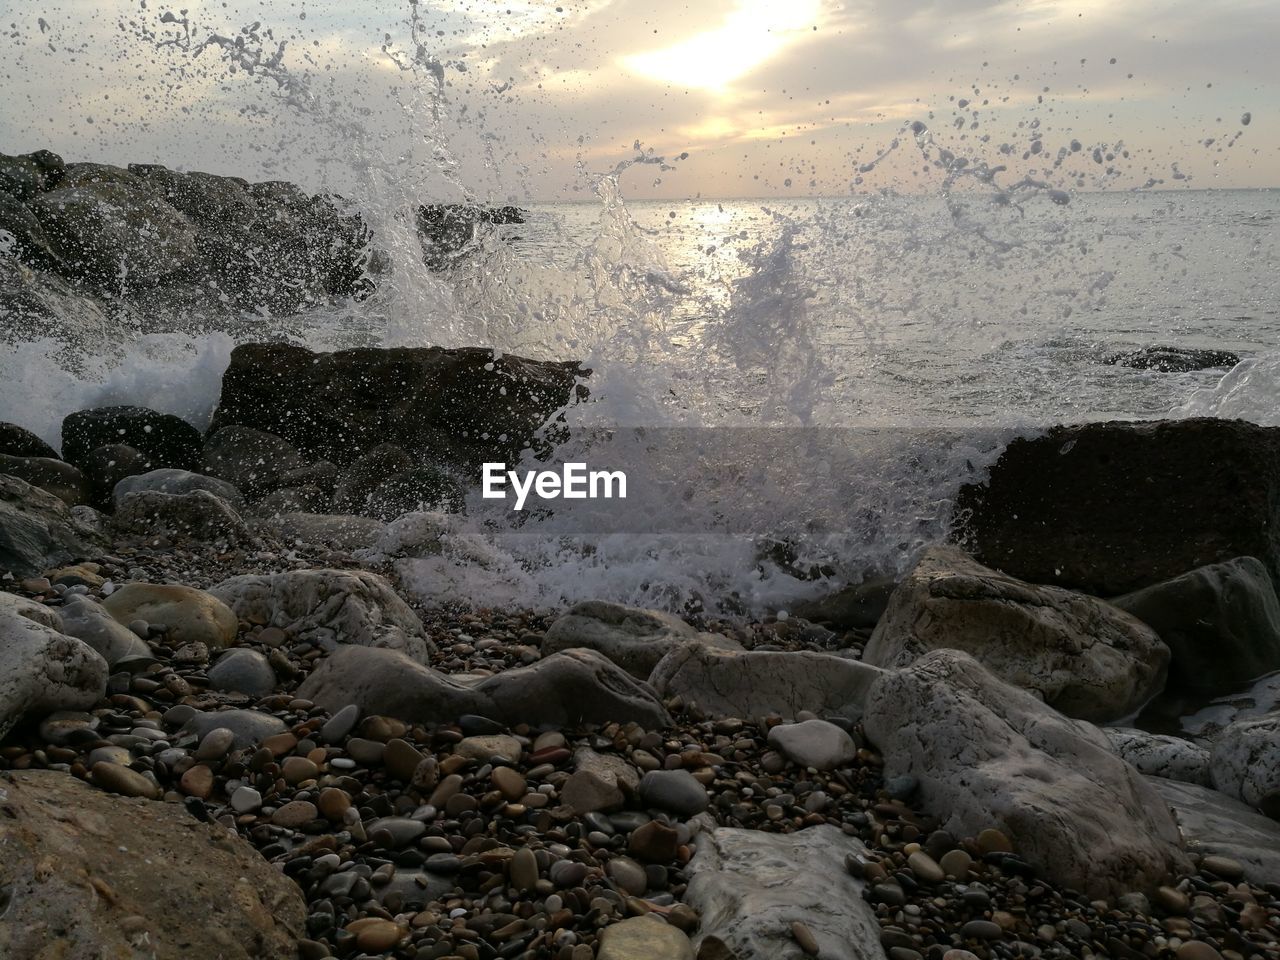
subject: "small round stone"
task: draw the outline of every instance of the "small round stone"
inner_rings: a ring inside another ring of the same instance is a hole
[[[295,800],[287,803],[277,809],[271,817],[271,822],[275,825],[293,829],[301,826],[317,818],[318,814],[317,808],[312,802],[303,800]]]

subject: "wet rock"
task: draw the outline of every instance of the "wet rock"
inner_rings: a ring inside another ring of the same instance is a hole
[[[230,743],[225,746],[243,750],[252,746],[256,746],[269,737],[285,732],[287,728],[283,721],[270,714],[252,710],[227,710],[199,713],[184,725],[182,732],[194,734],[204,747],[203,740],[214,731],[224,729],[231,732]],[[220,734],[219,747],[223,745],[225,736]]]
[[[193,470],[199,466],[202,443],[200,432],[179,417],[138,406],[109,406],[72,413],[62,421],[63,457],[78,466],[91,451],[106,445],[128,445],[143,453],[159,467]]]
[[[1169,671],[1169,684],[1172,689],[1203,694],[1225,692],[1280,668],[1280,602],[1265,564],[1253,557],[1240,557],[1206,566],[1115,599],[1111,602],[1151,626],[1168,646],[1172,655]]]
[[[56,711],[83,710],[95,706],[106,692],[108,665],[95,651],[80,641],[23,615],[17,609],[0,607],[0,738],[22,720],[40,717]]]
[[[574,397],[579,364],[534,361],[481,348],[446,349],[434,348],[353,349],[323,354],[284,344],[248,344],[233,350],[212,429],[239,424],[274,434],[296,445],[304,456],[344,465],[381,443],[393,443],[408,451],[454,462],[507,459],[532,439],[536,430]]]
[[[543,637],[542,648],[544,655],[575,648],[592,649],[602,654],[634,676],[647,680],[660,660],[673,649],[692,643],[698,643],[729,650],[742,650],[741,645],[735,640],[721,635],[699,632],[677,616],[657,611],[630,607],[602,601],[586,601],[577,604],[551,624]]]
[[[151,655],[150,649],[144,641],[108,613],[99,603],[84,597],[71,597],[59,610],[63,633],[81,640],[94,650],[111,666],[128,657],[142,657]]]
[[[39,194],[54,188],[61,180],[65,171],[65,165],[61,157],[47,150],[40,150],[30,153],[13,156],[0,154],[0,192],[22,201],[30,201]]]
[[[1280,523],[1275,514],[1280,499],[1280,430],[1238,421],[1201,418],[1143,423],[1098,423],[1055,428],[1036,438],[1013,440],[992,469],[989,483],[963,487],[955,504],[956,538],[985,564],[1025,581],[1077,588],[1099,596],[1113,596],[1176,577],[1203,565],[1243,556],[1257,556],[1275,576],[1280,570]]]
[[[649,681],[663,698],[677,696],[713,717],[753,717],[776,713],[784,717],[794,717],[802,711],[853,718],[861,716],[868,688],[881,672],[877,667],[841,657],[809,651],[781,652],[766,651],[736,652],[696,645],[677,648],[664,657],[655,668]]]
[[[1212,785],[1219,791],[1233,798],[1242,800],[1255,808],[1261,805],[1264,797],[1280,788],[1280,715],[1272,714],[1261,717],[1238,720],[1225,728],[1213,743],[1209,764]]]
[[[1156,734],[1132,728],[1105,728],[1103,732],[1110,742],[1115,753],[1144,775],[1160,777],[1206,786],[1210,786],[1210,754],[1206,748],[1183,738]]]
[[[343,643],[399,650],[420,664],[428,662],[432,649],[419,618],[383,577],[367,571],[320,570],[289,571],[265,575],[245,575],[222,582],[210,591],[243,620],[282,628],[295,639],[311,641],[330,651]]]
[[[81,472],[75,467],[58,459],[14,456],[0,454],[0,473],[17,477],[56,496],[69,506],[91,502],[89,483]]]
[[[270,531],[272,535],[288,543],[319,544],[350,551],[372,548],[384,535],[388,525],[371,518],[341,515],[323,515],[304,512],[283,512],[266,518],[259,523],[260,528]]]
[[[837,629],[874,629],[887,608],[890,597],[897,585],[897,579],[890,577],[875,577],[858,584],[850,585],[824,597],[796,604],[790,612],[794,616],[815,622],[827,624]]]
[[[353,703],[366,713],[379,713],[410,722],[452,722],[467,714],[486,716],[503,722],[562,727],[584,722],[633,721],[651,729],[663,726],[670,719],[652,691],[599,655],[588,651],[573,651],[545,658],[533,666],[513,669],[483,679],[467,678],[465,682],[432,670],[395,651],[370,647],[342,646],[327,657],[298,688],[297,694],[333,712]]]
[[[1150,785],[1172,809],[1190,852],[1228,857],[1242,865],[1245,877],[1254,884],[1271,883],[1280,873],[1280,824],[1238,801],[1207,787],[1161,778],[1149,778]]]
[[[1188,868],[1175,823],[1143,777],[1112,753],[1108,741],[1094,726],[1064,718],[1029,693],[1000,680],[963,652],[939,649],[905,668],[882,676],[871,689],[864,724],[867,736],[885,757],[885,777],[909,775],[919,778],[919,801],[924,810],[943,819],[942,827],[957,836],[973,836],[986,827],[997,826],[1012,842],[1016,852],[1053,881],[1097,896],[1156,888],[1172,874]]]
[[[208,593],[187,586],[168,584],[129,583],[114,592],[103,601],[103,607],[119,622],[125,625],[140,620],[150,624],[160,624],[166,628],[166,638],[173,644],[202,643],[212,649],[225,647],[233,641],[239,628],[236,616],[222,601]]]
[[[7,570],[19,577],[30,576],[88,555],[102,542],[101,534],[91,525],[73,515],[65,503],[55,496],[16,477],[0,474],[0,570]]]
[[[170,540],[191,539],[204,542],[218,542],[230,544],[248,544],[252,542],[252,534],[240,515],[228,501],[206,490],[197,489],[183,495],[149,491],[117,495],[113,525],[121,534],[145,537],[163,537]],[[117,485],[117,491],[137,478],[130,477]]]
[[[240,648],[229,650],[220,656],[208,672],[209,681],[214,689],[243,693],[256,698],[266,697],[276,687],[276,677],[266,657],[254,650]]]
[[[690,879],[685,901],[700,914],[699,944],[715,938],[741,957],[799,958],[802,954],[792,935],[792,923],[801,922],[818,945],[820,956],[837,960],[865,960],[884,957],[880,927],[873,909],[863,898],[864,882],[851,876],[844,866],[847,857],[860,858],[866,853],[862,843],[832,826],[824,825],[784,835],[722,827],[703,833],[687,870]]]
[[[281,486],[282,477],[290,472],[305,469],[307,463],[292,444],[272,434],[239,425],[232,425],[213,433],[205,440],[202,461],[205,473],[228,482],[251,498],[267,493]]]
[[[128,495],[150,492],[181,496],[199,491],[210,493],[236,508],[243,506],[244,502],[243,494],[231,484],[219,479],[180,469],[162,468],[143,474],[129,476],[119,482],[113,490],[113,501],[119,506]]]
[[[0,775],[8,815],[0,825],[0,839],[7,853],[0,861],[0,887],[10,892],[5,920],[0,926],[0,954],[14,958],[44,956],[136,956],[138,941],[145,942],[148,956],[175,957],[215,954],[227,960],[291,960],[297,956],[296,940],[304,933],[304,903],[299,889],[242,840],[217,825],[201,823],[176,805],[126,799],[96,789],[63,773],[35,771]]]
[[[1103,363],[1143,370],[1151,370],[1163,373],[1187,372],[1217,368],[1228,369],[1241,361],[1237,354],[1223,350],[1181,348],[1164,346],[1146,347],[1131,351],[1111,354],[1103,358]]]
[[[0,454],[15,457],[28,457],[58,459],[58,453],[34,433],[16,424],[0,421]]]
[[[1169,657],[1168,649],[1151,629],[1132,616],[1097,599],[1054,587],[1031,585],[982,566],[954,547],[942,546],[929,548],[892,596],[889,607],[866,646],[863,660],[881,667],[905,667],[930,650],[944,648],[966,651],[1003,680],[1038,693],[1049,704],[1066,715],[1096,721],[1113,720],[1133,713],[1162,688]]]
[[[79,465],[90,486],[91,504],[102,509],[112,506],[115,486],[126,478],[147,473],[157,468],[155,461],[150,456],[126,444],[109,444],[94,449],[82,458]]]

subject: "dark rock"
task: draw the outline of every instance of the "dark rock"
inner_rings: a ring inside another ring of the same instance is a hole
[[[136,406],[112,406],[80,411],[66,417],[62,424],[63,454],[65,459],[77,465],[92,451],[101,446],[125,444],[133,447],[154,460],[157,466],[191,470],[199,468],[203,443],[199,431],[179,417]]]
[[[126,444],[109,444],[94,449],[82,458],[80,466],[90,485],[91,504],[101,509],[111,506],[115,487],[121,481],[128,477],[146,474],[156,469],[156,463],[150,456]]]
[[[24,202],[32,199],[38,194],[54,188],[63,177],[65,166],[61,157],[47,150],[15,156],[0,155],[0,194],[6,194]]]
[[[113,523],[117,530],[128,535],[206,541],[222,541],[234,544],[247,544],[253,541],[252,534],[234,508],[225,500],[205,489],[183,494],[172,494],[149,490],[144,492],[129,493],[117,498],[117,508]]]
[[[847,586],[824,597],[796,604],[789,612],[794,616],[815,622],[827,624],[838,629],[873,629],[887,608],[889,598],[896,586],[896,580],[891,577],[876,577],[857,584]]]
[[[443,349],[433,348],[355,349],[322,354],[285,344],[249,344],[236,347],[223,380],[221,397],[211,430],[239,424],[272,433],[296,445],[305,456],[346,465],[381,443],[394,443],[428,462],[479,462],[486,459],[507,459],[530,442],[538,429],[585,389],[574,385],[582,372],[578,363],[534,361],[484,348]]]
[[[8,234],[12,239],[12,253],[30,265],[45,268],[55,267],[58,263],[58,258],[43,227],[29,206],[9,195],[0,192],[0,234]],[[0,241],[1,250],[6,241]]]
[[[1280,601],[1264,564],[1253,557],[1243,557],[1210,565],[1115,599],[1111,602],[1151,626],[1170,649],[1169,686],[1180,691],[1213,695],[1227,692],[1280,667]]]
[[[232,483],[251,499],[279,488],[283,475],[305,469],[308,465],[293,445],[274,435],[247,427],[235,425],[217,431],[209,436],[204,445],[203,464],[205,473]]]
[[[525,222],[523,212],[513,206],[490,208],[469,204],[435,204],[420,205],[417,216],[417,226],[425,260],[432,269],[445,269],[461,254],[465,253],[476,238],[480,224],[512,224]]]
[[[264,497],[255,504],[254,509],[262,516],[297,513],[326,513],[332,508],[332,498],[321,489],[314,486],[291,487],[276,490]]]
[[[0,570],[7,570],[20,577],[30,576],[87,555],[96,549],[100,537],[96,531],[73,516],[65,503],[56,497],[15,477],[0,474]]]
[[[362,508],[355,512],[388,522],[408,513],[418,511],[438,511],[458,514],[464,510],[465,493],[457,480],[444,469],[428,465],[423,465],[384,479],[370,492]]]
[[[0,454],[0,473],[17,477],[56,496],[70,506],[91,502],[90,487],[82,472],[72,465],[57,459],[41,457],[22,457]]]
[[[0,454],[17,457],[32,457],[58,459],[58,453],[35,434],[15,424],[0,421]]]
[[[989,483],[963,487],[955,504],[954,536],[984,563],[1025,581],[1072,587],[1103,596],[1116,595],[1169,579],[1204,565],[1241,556],[1258,556],[1274,577],[1280,569],[1280,430],[1244,422],[1202,418],[1144,423],[1115,422],[1055,427],[1040,437],[1013,440],[992,469]]]
[[[1104,363],[1145,370],[1152,370],[1165,373],[1174,372],[1188,372],[1205,369],[1234,367],[1240,361],[1240,356],[1229,351],[1205,349],[1192,349],[1162,346],[1157,346],[1108,355],[1102,359]]]
[[[237,508],[243,505],[244,497],[237,487],[227,481],[193,472],[174,468],[162,468],[142,474],[131,475],[120,481],[113,490],[113,500],[117,505],[128,495],[140,493],[161,493],[180,496],[200,491],[208,492]]]

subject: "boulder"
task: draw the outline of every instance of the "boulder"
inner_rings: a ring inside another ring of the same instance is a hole
[[[578,647],[595,650],[640,679],[648,679],[657,663],[673,649],[692,643],[701,643],[722,649],[739,651],[743,649],[736,640],[722,635],[700,632],[678,617],[659,611],[636,608],[603,601],[586,601],[577,604],[555,621],[545,633],[541,646],[544,656]]]
[[[532,440],[536,432],[578,394],[579,364],[536,361],[483,348],[364,348],[322,354],[286,344],[243,344],[233,350],[211,430],[238,424],[277,435],[298,447],[307,458],[346,464],[381,443],[391,443],[435,461],[470,462],[510,459]]]
[[[442,468],[418,462],[401,448],[393,444],[380,444],[348,466],[338,477],[333,497],[333,508],[338,512],[369,516],[388,523],[407,513],[434,510],[458,513],[463,511],[465,495],[457,480]]]
[[[897,579],[890,577],[875,577],[858,584],[852,584],[823,597],[798,603],[789,611],[793,616],[840,629],[874,629],[887,608],[890,597],[897,585]]]
[[[1095,721],[1115,720],[1135,712],[1162,689],[1170,653],[1153,630],[1130,615],[1098,599],[1051,586],[1034,586],[984,567],[953,546],[929,548],[893,594],[888,609],[864,649],[864,662],[883,667],[905,667],[930,650],[946,648],[967,651],[1002,679],[1038,693],[1049,705],[1070,716]]]
[[[151,651],[146,642],[110,615],[101,604],[86,597],[71,596],[59,610],[62,632],[80,640],[97,652],[110,667],[126,657],[149,656]]]
[[[776,725],[769,730],[767,743],[794,763],[804,768],[814,768],[820,770],[829,770],[849,765],[856,755],[856,747],[850,734],[833,723],[818,719],[812,719],[797,723],[785,723]]]
[[[203,643],[212,650],[230,645],[236,637],[239,625],[236,616],[218,597],[188,586],[168,584],[130,583],[115,591],[103,601],[103,608],[125,626],[138,619],[152,625],[163,625],[166,629],[166,639],[173,647],[189,643]]]
[[[39,194],[55,187],[62,178],[65,171],[65,165],[60,156],[47,150],[41,150],[31,153],[14,156],[0,154],[0,192],[25,202],[33,199]]]
[[[172,494],[155,491],[146,491],[118,495],[113,525],[119,533],[145,537],[162,537],[172,540],[192,539],[207,542],[219,542],[231,545],[249,543],[253,540],[251,532],[235,509],[223,498],[205,490],[198,489],[186,494]],[[117,485],[118,489],[136,478],[128,478]]]
[[[1174,578],[1119,597],[1111,602],[1152,627],[1172,652],[1168,679],[1171,690],[1212,695],[1236,689],[1264,674],[1280,669],[1280,602],[1265,564],[1253,557],[1240,557],[1192,570]]]
[[[1210,754],[1208,749],[1194,742],[1175,736],[1156,734],[1133,728],[1112,727],[1102,729],[1116,754],[1144,775],[1176,780],[1206,786],[1210,786]]]
[[[862,859],[867,851],[861,841],[825,824],[786,835],[734,828],[716,828],[699,834],[695,855],[686,870],[690,882],[683,900],[701,915],[696,940],[702,948],[698,956],[801,960],[807,955],[792,934],[793,924],[802,923],[818,943],[818,955],[829,960],[884,960],[880,925],[873,907],[864,899],[865,881],[850,874],[845,858]],[[715,954],[710,948],[717,941],[729,951]]]
[[[1198,418],[1184,420],[1132,423],[1115,422],[1056,427],[1039,436],[1012,441],[992,469],[988,483],[963,487],[954,505],[955,535],[981,562],[1027,582],[1067,586],[1101,596],[1115,596],[1175,577],[1203,565],[1247,555],[1261,559],[1274,577],[1280,570],[1280,429],[1239,421]]]
[[[84,475],[74,466],[57,459],[37,457],[20,457],[0,454],[0,473],[17,477],[56,496],[69,506],[88,503],[91,499],[90,487]]]
[[[111,287],[146,288],[198,265],[199,258],[195,231],[190,222],[170,205],[138,185],[121,179],[109,183],[106,179],[73,183],[66,177],[57,189],[36,196],[30,205],[66,273]]]
[[[1111,751],[1107,738],[1094,726],[1061,716],[1030,693],[999,679],[965,652],[938,649],[900,670],[882,674],[870,691],[863,725],[868,739],[884,754],[886,779],[909,776],[917,780],[919,804],[956,837],[971,837],[992,826],[1012,840],[1015,851],[1054,882],[1100,897],[1150,890],[1189,868],[1174,820],[1144,778]]]
[[[47,770],[0,773],[0,788],[5,816],[0,818],[0,845],[7,851],[0,861],[0,889],[7,891],[5,921],[0,924],[0,955],[16,960],[104,957],[168,959],[202,956],[233,960],[295,960],[298,939],[305,935],[305,904],[299,888],[231,830],[194,819],[179,805],[124,798],[100,791],[66,774]]]
[[[1280,790],[1280,715],[1274,713],[1254,718],[1237,720],[1224,728],[1213,743],[1209,763],[1212,784],[1218,791],[1232,798],[1241,800],[1255,808],[1261,806],[1266,795]]]
[[[1216,855],[1233,859],[1244,867],[1245,879],[1256,885],[1274,883],[1280,875],[1280,824],[1240,802],[1208,787],[1170,779],[1151,777],[1148,782],[1165,804],[1171,808],[1190,853],[1203,856]]]
[[[595,652],[578,650],[546,657],[532,666],[513,669],[485,678],[447,676],[418,663],[398,651],[358,646],[343,646],[329,655],[300,686],[296,693],[333,713],[353,703],[364,713],[380,713],[414,723],[454,722],[462,715],[475,714],[506,724],[526,723],[532,726],[567,727],[582,723],[635,722],[649,730],[668,726],[670,718],[651,690]]]
[[[148,473],[158,468],[150,456],[126,444],[108,444],[94,449],[82,458],[79,465],[90,486],[90,503],[97,508],[104,509],[112,506],[114,489],[124,478]]]
[[[0,618],[19,616],[63,633],[63,623],[58,609],[15,594],[0,592]]]
[[[126,496],[144,493],[159,493],[178,496],[199,492],[209,493],[238,509],[244,504],[243,494],[234,485],[219,479],[184,470],[172,468],[161,468],[142,474],[128,476],[117,483],[113,491],[113,499],[118,506]]]
[[[594,955],[596,960],[695,960],[693,946],[687,934],[652,913],[620,920],[606,927],[600,932],[598,950]]]
[[[882,671],[876,667],[842,657],[810,651],[761,651],[741,652],[698,645],[679,646],[666,655],[654,669],[649,681],[663,698],[679,696],[686,704],[695,705],[706,715],[716,717],[754,718],[776,713],[789,719],[804,711],[853,719],[861,716],[869,687]]]
[[[290,472],[304,469],[308,465],[293,445],[271,434],[244,426],[234,425],[215,432],[206,439],[203,452],[203,467],[206,474],[226,481],[253,499],[281,486],[281,478]]]
[[[92,526],[73,515],[66,504],[55,496],[16,477],[0,474],[0,571],[7,570],[19,577],[35,575],[46,569],[79,559],[94,551],[102,538]]]
[[[86,644],[32,618],[20,609],[6,607],[0,607],[0,739],[19,722],[64,710],[84,710],[96,705],[105,694],[108,671],[107,662]]]
[[[226,604],[242,620],[282,628],[292,639],[308,641],[330,651],[343,643],[399,650],[418,663],[428,663],[433,648],[418,615],[399,597],[385,578],[371,572],[321,569],[289,571],[265,575],[246,575],[232,578],[215,586],[210,592]]]
[[[58,455],[56,451],[35,434],[15,424],[0,421],[0,454],[15,457],[28,457],[57,459]]]
[[[81,411],[71,414],[64,419],[62,426],[63,456],[71,462],[79,465],[91,451],[106,445],[129,445],[152,459],[157,466],[188,470],[195,469],[200,463],[202,439],[198,430],[178,417],[138,406],[110,406]]]
[[[276,676],[266,657],[257,651],[245,648],[233,648],[222,654],[208,671],[208,676],[211,687],[217,690],[241,693],[256,698],[261,698],[270,694],[276,687]]]

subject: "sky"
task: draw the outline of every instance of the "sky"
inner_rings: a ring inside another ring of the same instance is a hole
[[[74,161],[151,162],[253,179],[292,179],[309,187],[518,202],[587,198],[604,174],[617,173],[627,198],[845,195],[882,189],[931,190],[994,178],[1006,185],[1025,179],[1061,190],[1280,187],[1280,69],[1273,48],[1280,29],[1279,0],[892,0],[704,0],[690,4],[657,0],[270,0],[0,0],[0,150],[11,153],[47,147]]]

